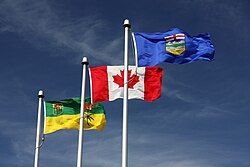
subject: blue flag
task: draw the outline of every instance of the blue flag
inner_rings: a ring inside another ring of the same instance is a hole
[[[164,33],[141,33],[137,32],[133,33],[134,35],[134,41],[136,54],[138,62],[138,66],[154,66],[162,62],[181,64],[188,63],[199,60],[203,60],[210,61],[214,59],[214,51],[215,53],[214,47],[210,39],[210,34],[200,34],[197,36],[192,37],[188,33],[176,28],[174,28]]]

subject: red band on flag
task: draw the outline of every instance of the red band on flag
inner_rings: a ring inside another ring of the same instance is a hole
[[[108,66],[99,66],[101,67],[90,68],[91,75],[92,87],[92,96],[94,104],[96,102],[106,101],[109,100],[108,80],[107,67]]]
[[[163,73],[163,69],[159,67],[146,67],[145,70],[144,88],[145,89],[144,96],[144,100],[150,102],[159,98],[161,94],[162,77]]]
[[[180,39],[184,39],[185,37],[185,35],[183,34],[176,34],[169,36],[165,37],[165,38],[168,42],[169,39],[170,41]]]

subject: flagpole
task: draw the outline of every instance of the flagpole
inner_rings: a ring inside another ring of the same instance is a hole
[[[88,63],[87,57],[83,57],[82,62],[82,67],[83,65],[82,72],[82,85],[81,96],[81,100],[80,117],[80,126],[79,131],[78,146],[78,150],[77,163],[77,167],[82,167],[82,151],[83,139],[84,123],[84,105],[85,93],[86,77],[86,71]]]
[[[38,93],[38,100],[39,98],[38,108],[37,123],[36,138],[35,152],[34,167],[38,167],[39,165],[39,160],[40,146],[41,140],[40,142],[41,136],[41,121],[42,107],[42,103],[44,96],[43,92],[41,89]]]
[[[129,31],[131,27],[131,26],[128,19],[125,20],[123,25],[125,33],[124,48],[124,88],[123,107],[123,118],[122,137],[122,167],[127,167],[128,165],[128,145],[127,147],[128,138],[127,131],[128,133],[127,127],[128,129],[128,113],[127,109],[128,105],[128,52],[129,48],[128,47],[129,35]]]

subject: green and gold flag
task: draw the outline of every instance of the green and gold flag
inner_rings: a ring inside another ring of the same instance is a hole
[[[72,99],[67,99],[56,101],[45,101],[45,107],[44,130],[44,134],[48,134],[62,129],[79,129],[80,112],[81,100],[80,98],[70,98]],[[103,105],[100,103],[91,104],[91,102],[90,98],[86,98],[88,99],[85,99],[84,120],[84,130],[97,130],[101,131],[105,128],[106,122],[105,111]]]

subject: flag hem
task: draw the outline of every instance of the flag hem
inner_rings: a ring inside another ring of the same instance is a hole
[[[43,103],[44,107],[44,122],[43,120],[44,124],[43,129],[43,134],[45,134],[46,120],[46,104],[44,99]]]
[[[134,48],[135,64],[137,68],[138,66],[138,58],[137,47],[135,37],[133,32],[132,31],[132,36]]]
[[[91,70],[92,69],[88,68],[89,76],[90,90],[91,102],[93,105],[93,96],[92,85],[92,81]]]

